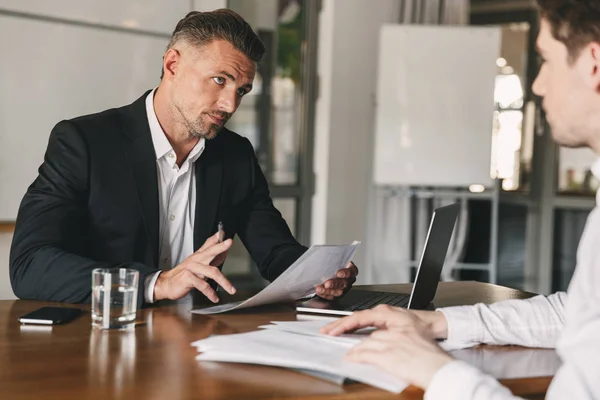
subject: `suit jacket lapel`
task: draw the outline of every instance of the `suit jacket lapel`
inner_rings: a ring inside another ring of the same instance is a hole
[[[223,163],[221,148],[218,143],[220,139],[216,138],[206,142],[205,150],[195,163],[196,195],[196,200],[194,230],[194,250],[200,248],[207,238],[213,234],[217,223],[216,219],[217,209],[219,203],[222,183]]]
[[[141,211],[148,242],[148,251],[154,266],[158,267],[158,242],[159,220],[159,205],[158,182],[155,151],[151,136],[145,105],[145,99],[149,92],[146,92],[142,97],[126,108],[124,131],[129,140],[125,140],[125,147],[131,163]]]

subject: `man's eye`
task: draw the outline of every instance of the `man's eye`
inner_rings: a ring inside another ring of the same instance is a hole
[[[238,91],[237,92],[240,97],[241,97],[247,94],[246,90],[242,89],[238,89]]]
[[[219,85],[223,85],[225,83],[225,79],[221,77],[214,77],[213,80]]]

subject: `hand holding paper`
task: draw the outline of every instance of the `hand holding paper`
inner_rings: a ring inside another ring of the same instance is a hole
[[[332,300],[335,298],[343,296],[352,286],[355,282],[358,274],[358,269],[354,263],[350,261],[345,268],[339,269],[334,278],[331,279],[316,287],[316,294],[320,297],[328,300]]]
[[[244,301],[215,306],[202,309],[192,310],[193,313],[202,314],[212,314],[251,307],[282,302],[288,302],[315,295],[315,288],[333,277],[350,262],[361,242],[354,242],[349,245],[320,245],[311,247],[293,264],[268,286],[256,295]]]

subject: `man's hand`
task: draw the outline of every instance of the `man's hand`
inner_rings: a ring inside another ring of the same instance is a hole
[[[375,331],[370,337],[354,347],[348,352],[346,357],[351,361],[372,364],[385,371],[413,385],[426,389],[434,376],[442,367],[453,360],[451,356],[444,352],[430,336],[429,333],[416,327],[410,328],[382,330]]]
[[[321,329],[321,333],[323,333],[335,336],[347,332],[351,332],[361,328],[370,327],[374,327],[382,329],[396,329],[400,330],[411,329],[418,329],[426,333],[433,338],[442,339],[447,339],[447,322],[443,313],[432,311],[414,311],[387,305],[380,305],[372,309],[356,312],[349,316],[340,319],[327,325]]]
[[[217,295],[206,280],[209,278],[214,280],[230,294],[234,294],[236,290],[230,282],[221,272],[217,267],[225,261],[232,243],[231,239],[226,240],[222,243],[218,243],[218,233],[207,239],[207,240],[201,248],[191,255],[188,258],[171,270],[163,272],[159,275],[154,288],[154,297],[155,301],[166,299],[176,300],[181,298],[188,294],[193,288],[197,289],[216,304],[219,300]]]
[[[337,271],[336,278],[331,279],[316,287],[316,292],[318,296],[327,300],[333,300],[334,298],[343,296],[352,286],[355,281],[358,274],[358,269],[352,261],[346,267]]]

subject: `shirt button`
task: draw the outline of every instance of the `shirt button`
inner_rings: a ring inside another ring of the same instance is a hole
[[[174,158],[174,154],[172,152],[168,154],[169,159],[170,158]]]
[[[171,222],[172,221],[175,219],[175,215],[172,214],[172,216],[171,214],[169,218]]]

